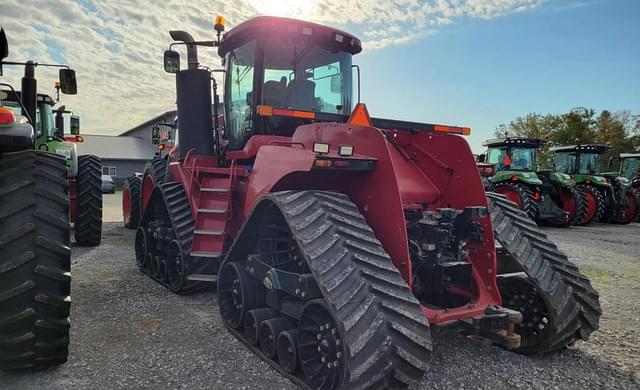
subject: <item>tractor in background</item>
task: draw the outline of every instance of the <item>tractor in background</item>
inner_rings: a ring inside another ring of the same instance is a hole
[[[36,67],[53,65],[25,62],[5,61],[9,53],[5,31],[0,27],[0,76],[4,66],[24,66],[25,72],[20,93],[7,83],[0,83],[0,206],[0,246],[2,253],[0,260],[0,369],[46,368],[66,362],[68,358],[71,270],[69,185],[68,178],[69,168],[67,156],[36,148],[44,120],[51,120],[50,116],[41,115],[38,109],[40,98],[37,93]],[[60,86],[63,93],[76,94],[75,71],[61,64]]]
[[[556,226],[565,226],[588,223],[588,212],[586,199],[582,192],[576,190],[575,183],[569,175],[545,170],[537,170],[536,162],[538,149],[548,141],[540,139],[517,137],[509,137],[502,139],[489,140],[482,145],[488,147],[484,161],[494,167],[493,174],[488,179],[489,186],[484,188],[502,194],[515,203],[532,219],[538,222]]]
[[[135,236],[135,258],[140,270],[175,293],[185,293],[217,281],[218,304],[225,326],[245,345],[298,385],[313,389],[402,388],[422,381],[432,348],[430,326],[458,323],[464,331],[525,355],[555,351],[589,336],[597,327],[601,311],[597,293],[579,271],[515,204],[498,194],[485,194],[472,154],[464,137],[469,128],[370,117],[355,91],[353,56],[362,50],[359,38],[328,26],[287,18],[258,17],[245,21],[223,35],[224,19],[218,16],[215,26],[217,41],[197,41],[184,31],[171,31],[174,41],[187,47],[187,66],[182,65],[178,51],[165,51],[165,70],[176,75],[177,106],[180,123],[178,158],[168,164],[167,181],[153,186]],[[218,104],[212,106],[213,72],[198,63],[197,48],[215,46],[225,65],[224,126],[218,122]],[[503,249],[496,254],[496,239]]]
[[[148,195],[143,194],[151,194],[155,186],[166,181],[167,177],[167,168],[169,160],[177,153],[177,142],[178,122],[176,117],[173,123],[158,123],[153,126],[152,131],[152,143],[157,146],[157,152],[153,159],[146,164],[142,174],[135,174],[125,179],[123,186],[122,200],[123,222],[125,227],[131,229],[136,229],[139,223],[140,217],[146,204],[142,199],[148,199]]]
[[[615,173],[611,174],[602,174],[600,170],[601,163],[600,156],[608,150],[611,146],[600,144],[578,144],[574,145],[554,147],[550,149],[554,154],[554,167],[555,171],[571,175],[577,183],[577,187],[581,189],[586,196],[590,208],[595,204],[597,211],[593,220],[619,224],[628,224],[635,219],[640,209],[640,205],[637,194],[633,191],[627,178],[619,176]]]

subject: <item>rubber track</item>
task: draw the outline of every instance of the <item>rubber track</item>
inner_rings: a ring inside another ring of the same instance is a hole
[[[521,208],[532,220],[536,219],[539,213],[538,206],[534,198],[533,192],[530,188],[523,184],[517,183],[500,183],[495,186],[496,189],[503,187],[509,187],[515,190],[518,194],[521,200]]]
[[[144,216],[142,224],[148,223],[155,208],[152,202],[159,201],[163,202],[163,207],[166,211],[171,222],[175,238],[180,244],[183,252],[188,259],[195,225],[188,199],[181,183],[173,182],[168,183],[162,183],[156,187],[159,198],[152,196],[149,206],[144,212]],[[168,283],[155,277],[145,269],[140,269],[153,279],[176,293],[187,293],[208,285],[206,283],[195,281],[186,281],[182,289],[178,291],[174,290]]]
[[[160,184],[168,181],[168,160],[163,158],[155,157],[146,164],[143,174],[142,183],[150,175],[153,179],[156,186]]]
[[[74,229],[74,235],[77,245],[82,246],[95,246],[99,245],[101,241],[102,225],[102,209],[103,205],[102,192],[102,163],[99,157],[92,155],[83,155],[78,157],[77,194],[77,198],[76,205],[77,209],[76,218]]]
[[[520,348],[515,351],[526,354],[541,353],[559,350],[579,339],[586,340],[593,331],[597,329],[601,312],[598,293],[591,285],[589,279],[580,274],[577,266],[570,262],[566,256],[536,226],[516,205],[500,194],[487,193],[491,219],[496,239],[519,264],[548,304],[551,317],[547,338],[538,345],[530,348]]]
[[[131,176],[126,179],[124,183],[123,193],[124,195],[124,189],[128,188],[130,197],[130,203],[131,212],[129,221],[124,220],[124,227],[131,229],[136,229],[140,221],[140,195],[142,179],[136,176]]]
[[[340,327],[344,339],[347,362],[347,373],[342,384],[343,389],[376,389],[405,387],[419,382],[427,369],[432,345],[429,326],[419,304],[355,204],[344,194],[320,191],[285,191],[266,195],[260,202],[271,202],[277,206],[288,224],[303,255]],[[279,370],[283,374],[299,383],[298,379]],[[242,242],[235,242],[233,247],[248,245]],[[258,216],[252,214],[247,223]],[[261,357],[277,367],[277,363]],[[235,330],[234,335],[241,337]],[[263,355],[254,348],[254,352]]]
[[[0,158],[0,250],[3,254],[0,258],[0,368],[7,369],[30,368],[44,368],[67,362],[69,337],[70,283],[70,232],[67,172],[64,157],[40,151],[29,150],[20,152],[3,154]]]

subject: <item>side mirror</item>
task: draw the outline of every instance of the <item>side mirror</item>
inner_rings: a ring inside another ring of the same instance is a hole
[[[7,40],[6,35],[3,28],[0,28],[0,60],[4,59],[4,58],[8,57],[9,52],[8,51],[8,44]]]
[[[73,95],[77,94],[77,85],[75,71],[71,69],[62,68],[59,72],[60,88],[62,93],[65,94]]]
[[[177,74],[180,69],[180,56],[178,52],[170,50],[166,50],[164,53],[164,68],[165,72],[170,73]]]
[[[159,126],[155,125],[152,129],[152,144],[154,145],[158,145],[160,142],[160,130]]]
[[[477,161],[481,163],[484,163],[486,159],[486,155],[484,154],[479,154],[477,157]]]
[[[80,120],[79,116],[72,115],[70,118],[70,130],[71,134],[76,135],[80,134]]]

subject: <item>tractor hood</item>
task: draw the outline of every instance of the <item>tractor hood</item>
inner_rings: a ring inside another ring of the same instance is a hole
[[[540,180],[535,172],[523,171],[512,171],[506,170],[497,172],[493,177],[489,179],[491,182],[496,183],[508,181],[518,182],[522,182],[529,185],[541,185],[542,181]]]

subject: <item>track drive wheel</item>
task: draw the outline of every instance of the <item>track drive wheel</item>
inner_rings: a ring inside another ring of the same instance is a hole
[[[495,192],[503,195],[516,204],[521,210],[525,211],[529,218],[535,220],[538,214],[538,206],[534,198],[533,191],[525,185],[520,183],[500,183],[495,185]]]
[[[575,189],[583,193],[587,204],[587,210],[582,219],[577,225],[585,225],[590,223],[599,221],[604,215],[606,207],[606,202],[604,197],[598,189],[590,185],[584,184],[580,184],[575,186]]]
[[[140,200],[141,178],[135,176],[131,176],[124,180],[122,195],[122,200],[123,220],[125,228],[133,229],[137,228],[140,218]]]
[[[523,314],[524,320],[520,327],[522,345],[514,351],[524,354],[544,353],[559,350],[580,339],[587,340],[590,334],[598,328],[601,311],[598,292],[592,287],[589,280],[579,272],[578,268],[557,248],[517,206],[504,197],[497,194],[488,194],[489,208],[496,239],[503,247],[510,261],[515,261],[527,276],[523,279],[512,274],[499,276],[499,286],[504,305]]]
[[[64,157],[40,151],[29,150],[15,153],[5,153],[0,156],[0,249],[2,253],[0,260],[0,369],[45,368],[67,362],[69,340],[70,288],[70,230],[67,173]]]
[[[145,209],[149,201],[155,187],[163,183],[168,182],[168,160],[160,157],[155,157],[147,163],[144,169],[141,181],[140,202],[140,209],[141,211]]]
[[[77,209],[74,230],[76,243],[80,246],[97,246],[101,243],[102,223],[102,211],[103,203],[101,174],[102,176],[102,163],[99,157],[92,155],[83,155],[78,157],[77,194]]]
[[[427,369],[432,344],[429,327],[418,302],[355,204],[344,194],[321,191],[288,191],[268,194],[259,201],[229,252],[218,278],[219,291],[226,290],[219,299],[223,319],[228,328],[257,354],[289,378],[304,387],[324,390],[402,388],[419,382]],[[246,285],[236,273],[242,271],[256,283],[250,290],[265,297],[262,307],[245,312],[243,326],[235,327],[242,315],[234,309],[240,301],[232,295],[235,280]],[[228,265],[237,262],[245,266],[233,266],[233,271],[226,275]]]
[[[624,191],[625,197],[626,207],[619,215],[614,215],[610,218],[610,222],[617,224],[628,224],[636,220],[639,215],[640,211],[640,195],[634,191],[630,187]]]

